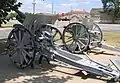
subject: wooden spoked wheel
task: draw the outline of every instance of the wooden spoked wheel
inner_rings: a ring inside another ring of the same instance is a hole
[[[67,26],[66,27],[63,32],[63,42],[67,50],[73,53],[80,53],[86,50],[89,45],[90,41],[90,37],[89,33],[87,29],[83,24],[79,23],[72,23]]]
[[[7,48],[8,54],[13,63],[17,66],[21,68],[24,68],[28,66],[33,62],[35,55],[35,51],[34,46],[35,48],[34,39],[34,38],[28,30],[24,28],[24,26],[17,24],[18,25],[14,25],[14,28],[10,33],[8,37],[7,44]]]

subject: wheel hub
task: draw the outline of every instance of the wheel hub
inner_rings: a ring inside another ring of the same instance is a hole
[[[78,41],[79,37],[77,34],[76,37],[75,35],[73,39],[75,40],[73,41]]]

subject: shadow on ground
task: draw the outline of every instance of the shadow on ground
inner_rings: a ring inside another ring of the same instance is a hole
[[[63,83],[67,81],[73,77],[68,76],[66,77],[62,76],[61,78],[56,75],[50,75],[49,77],[49,73],[52,72],[54,71],[51,71],[51,68],[54,68],[55,66],[47,64],[43,65],[45,66],[41,68],[30,69],[32,68],[21,69],[17,68],[14,66],[13,65],[13,64],[9,62],[10,61],[6,59],[6,61],[4,58],[6,57],[7,58],[9,57],[3,56],[2,61],[1,59],[0,62],[1,62],[0,65],[0,83],[23,83],[23,82],[26,83]],[[4,59],[4,62],[3,60]]]
[[[7,39],[0,39],[0,54],[4,53],[5,51],[6,43]]]
[[[63,77],[59,77],[56,75],[50,75],[49,77],[49,73],[53,71],[50,70],[55,67],[55,66],[47,64],[43,64],[45,65],[41,67],[43,68],[39,68],[31,69],[32,68],[20,69],[15,67],[14,64],[11,63],[8,56],[6,55],[2,55],[4,54],[4,50],[6,46],[6,40],[8,39],[1,39],[0,42],[0,83],[22,83],[20,82],[29,83],[29,82],[36,83],[63,83],[67,81],[73,77],[67,76],[68,77],[61,76]]]
[[[105,79],[96,78],[96,76],[94,75],[90,75],[86,76],[84,75],[80,72],[76,73],[77,74],[72,74],[65,72],[62,71],[64,70],[57,70],[53,69],[57,66],[53,65],[52,65],[45,63],[42,67],[33,69],[29,68],[23,69],[16,68],[13,64],[9,62],[8,57],[4,56],[3,55],[3,59],[1,56],[0,59],[0,83],[4,83],[2,82],[7,83],[64,83],[68,81],[68,80],[72,80],[73,76],[77,76],[81,78],[83,79],[81,80],[86,80],[88,78],[96,79],[105,81],[105,82],[109,83],[113,83],[115,82],[108,81]],[[55,71],[61,73],[60,75],[62,74],[63,76],[59,76],[59,74],[54,72]],[[51,75],[49,73],[55,73]],[[7,58],[6,61],[4,58]],[[51,70],[52,68],[53,70],[53,71]]]
[[[80,71],[74,74],[72,74],[58,70],[53,70],[59,72],[73,76],[76,76],[81,77],[82,80],[86,80],[92,78],[90,79],[95,79],[104,81],[106,83],[116,83],[116,82],[109,80],[106,78],[98,76],[93,74],[89,74],[86,76],[81,72],[83,71]]]
[[[6,55],[1,55],[0,58],[0,83],[23,83],[21,82],[27,83],[31,82],[32,83],[64,83],[73,78],[73,75],[76,76],[82,77],[82,79],[86,80],[88,78],[96,79],[100,79],[101,78],[96,78],[96,76],[92,75],[88,75],[87,77],[85,76],[80,72],[76,73],[76,74],[72,74],[65,72],[64,72],[60,70],[55,70],[54,68],[57,66],[48,64],[47,63],[42,66],[43,67],[33,69],[29,68],[23,69],[16,68],[10,61],[8,56]],[[0,53],[3,53],[4,51],[6,39],[4,40],[0,40]],[[50,72],[53,72],[55,71],[60,72],[60,73],[64,73],[62,77],[61,75],[60,78],[58,74],[49,75]],[[108,82],[106,83],[114,83],[103,79],[101,79],[101,80],[106,81]],[[64,76],[64,74],[67,74],[67,76]],[[54,70],[52,71],[51,71],[52,68]]]

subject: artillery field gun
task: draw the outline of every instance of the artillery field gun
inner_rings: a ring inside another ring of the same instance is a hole
[[[40,63],[45,57],[48,62],[51,60],[64,63],[73,68],[76,69],[84,71],[84,73],[85,75],[90,74],[92,74],[108,78],[110,78],[115,81],[119,81],[120,80],[119,61],[119,57],[114,57],[114,59],[110,59],[110,60],[112,63],[116,68],[117,69],[113,69],[110,65],[106,65],[91,59],[85,52],[88,48],[90,46],[95,42],[95,43],[100,44],[102,40],[102,32],[99,27],[98,25],[94,24],[96,26],[90,29],[83,24],[79,23],[71,23],[64,27],[63,33],[62,33],[53,25],[58,18],[58,16],[56,15],[31,15],[27,17],[21,12],[13,7],[12,5],[8,3],[9,7],[16,12],[17,12],[22,19],[20,22],[22,22],[22,24],[15,24],[13,29],[10,33],[8,37],[7,44],[7,52],[11,60],[16,66],[20,68],[24,68],[29,66],[34,67],[34,61],[37,59],[34,57],[38,57]],[[98,31],[94,31],[97,26]],[[58,41],[62,41],[63,42],[58,42]]]

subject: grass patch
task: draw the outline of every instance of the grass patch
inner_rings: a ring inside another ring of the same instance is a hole
[[[107,43],[114,46],[120,47],[120,32],[103,32],[104,36],[103,37],[104,41],[105,39]]]
[[[12,26],[16,23],[9,22],[6,24],[2,24],[2,27],[0,28],[12,28]]]

